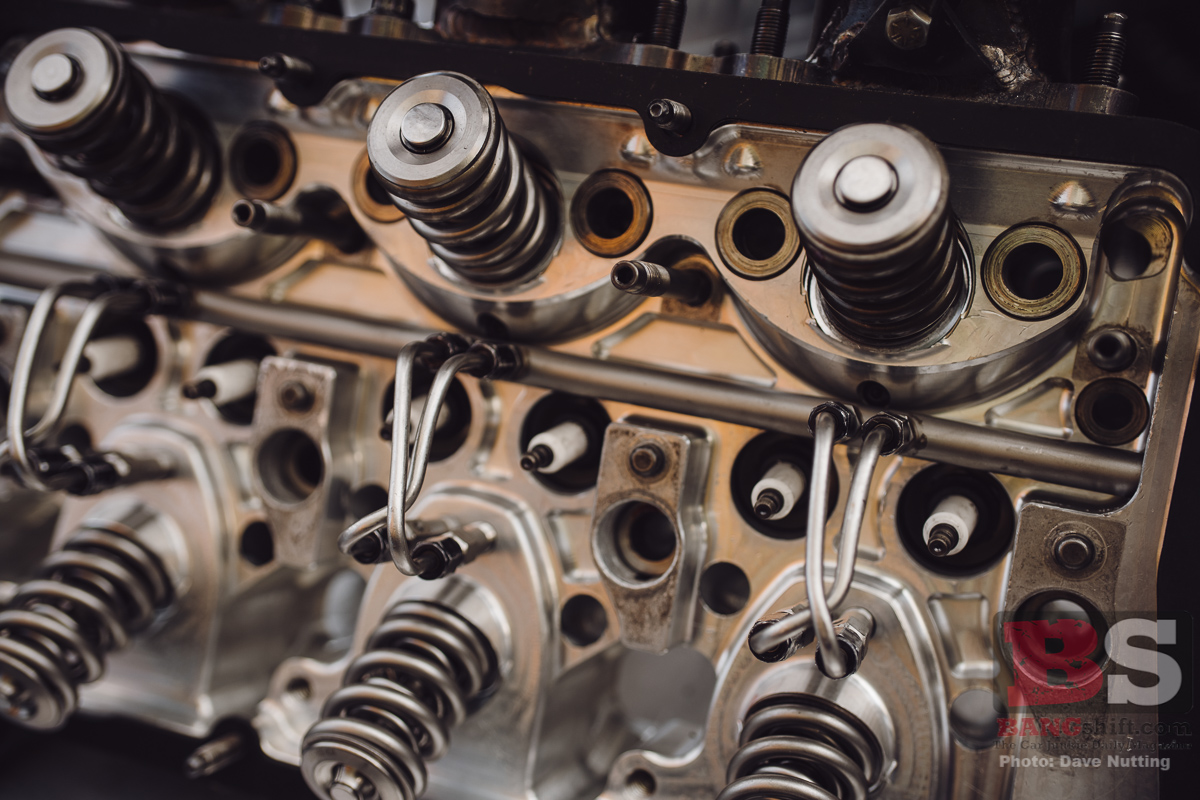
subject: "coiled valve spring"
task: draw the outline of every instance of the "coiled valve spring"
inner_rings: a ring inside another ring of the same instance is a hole
[[[744,721],[739,748],[728,766],[727,778],[730,782],[716,800],[758,800],[762,798],[777,800],[865,800],[871,787],[880,779],[883,765],[882,751],[876,738],[862,723],[837,705],[810,695],[778,695],[766,699],[755,706]]]
[[[18,724],[32,729],[51,730],[61,727],[77,707],[76,686],[97,680],[102,675],[105,655],[126,645],[130,635],[146,627],[172,599],[171,581],[158,557],[131,535],[115,528],[83,528],[60,550],[47,557],[39,569],[39,578],[21,585],[8,607],[0,615],[0,711]]]
[[[486,637],[462,616],[446,607],[422,601],[405,601],[395,605],[371,637],[364,653],[348,668],[343,685],[328,698],[319,721],[309,731],[303,741],[302,773],[316,795],[329,800],[376,798],[380,800],[414,800],[424,793],[427,783],[426,763],[445,755],[450,731],[464,720],[472,703],[495,684],[497,677],[496,654]]]
[[[159,92],[113,40],[103,32],[74,28],[54,30],[35,39],[17,55],[5,81],[5,102],[13,122],[43,151],[55,157],[60,168],[86,179],[96,193],[112,201],[134,224],[166,230],[190,222],[206,209],[220,182],[219,152],[213,131],[191,106],[179,98]]]
[[[372,121],[368,135],[368,157],[375,172],[397,207],[404,211],[415,231],[428,241],[433,252],[462,277],[481,283],[498,283],[521,278],[544,263],[559,234],[559,215],[553,179],[532,164],[507,132],[493,100],[480,83],[456,73],[430,73],[407,80],[384,100]]]

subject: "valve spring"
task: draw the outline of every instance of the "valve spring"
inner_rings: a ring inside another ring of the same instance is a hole
[[[16,723],[32,729],[51,730],[61,727],[78,706],[76,686],[97,680],[103,673],[105,655],[126,645],[130,635],[146,627],[158,611],[166,607],[173,597],[169,578],[158,557],[133,537],[114,529],[83,528],[62,549],[49,555],[40,566],[39,578],[21,585],[7,608],[0,615],[0,710]]]
[[[964,292],[963,273],[956,240],[956,227],[948,213],[926,246],[912,251],[920,254],[915,262],[892,257],[867,265],[859,261],[843,261],[810,245],[807,251],[808,260],[826,308],[834,325],[849,337],[865,344],[880,346],[900,345],[918,339],[943,320]]]
[[[197,110],[183,99],[158,91],[110,36],[98,31],[67,29],[45,35],[64,37],[65,47],[54,54],[83,52],[104,53],[91,59],[69,55],[81,79],[77,93],[96,93],[93,110],[63,126],[38,125],[34,116],[26,116],[9,101],[9,110],[16,124],[43,151],[56,157],[60,168],[85,179],[96,193],[112,201],[132,222],[151,228],[170,229],[190,222],[206,210],[220,183],[219,151],[214,132]],[[103,86],[94,89],[85,78],[89,72],[111,72],[112,78]],[[40,99],[49,109],[65,104],[66,100]],[[18,72],[10,71],[7,89],[10,94]],[[27,50],[35,50],[44,37],[30,44]]]
[[[757,704],[744,721],[739,748],[730,762],[727,772],[728,784],[716,800],[754,800],[765,797],[781,800],[843,800],[847,798],[864,799],[883,771],[882,751],[874,735],[858,720],[838,705],[807,695],[776,695]]]
[[[404,140],[408,117],[414,109],[384,102],[372,123],[372,131],[400,130],[397,140],[413,152],[402,154],[408,159],[438,168],[449,166],[433,180],[413,169],[411,163],[398,163],[375,147],[368,147],[371,163],[396,206],[406,214],[414,230],[430,243],[431,250],[462,277],[487,284],[518,278],[542,263],[557,237],[559,217],[553,179],[542,167],[533,165],[507,131],[490,94],[474,80],[454,73],[434,73],[410,79],[391,96],[410,96],[430,87],[446,88],[467,99],[471,112],[426,103],[422,105],[436,115],[446,115],[440,135],[419,147]],[[470,164],[462,167],[458,158],[462,148],[476,148]]]
[[[497,680],[496,654],[485,636],[459,614],[443,606],[423,601],[404,601],[393,607],[367,643],[364,653],[349,666],[342,687],[329,696],[320,719],[307,733],[302,744],[302,769],[309,786],[321,798],[360,797],[398,797],[413,800],[424,793],[427,783],[426,762],[441,758],[448,748],[449,732],[466,718],[470,704],[491,688]]]

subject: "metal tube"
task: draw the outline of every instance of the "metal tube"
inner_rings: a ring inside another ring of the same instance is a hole
[[[831,614],[844,601],[853,580],[858,547],[872,480],[888,435],[884,428],[875,428],[867,434],[852,474],[843,521],[834,582],[827,595],[827,601]],[[757,653],[767,653],[786,643],[806,628],[812,620],[812,610],[807,602],[789,609],[790,614],[759,630],[751,639],[751,649]]]
[[[833,447],[837,438],[835,417],[830,413],[822,412],[817,415],[813,427],[814,444],[812,465],[810,473],[811,488],[809,496],[806,537],[805,578],[807,598],[817,642],[829,677],[836,679],[846,676],[845,660],[838,643],[831,615],[826,601],[823,577],[826,517]]]
[[[807,421],[813,409],[825,399],[573,355],[524,346],[525,369],[515,379],[523,384],[808,437]],[[927,460],[1119,496],[1131,496],[1140,481],[1142,462],[1140,453],[1080,443],[1062,442],[973,424],[909,414],[919,432],[910,455]],[[189,317],[250,332],[390,358],[406,344],[422,339],[427,334],[393,321],[355,317],[304,306],[258,302],[206,290],[196,290]],[[32,286],[45,286],[47,276],[91,275],[91,270],[53,270],[43,274],[39,265],[17,265],[5,259],[3,272],[8,279]]]

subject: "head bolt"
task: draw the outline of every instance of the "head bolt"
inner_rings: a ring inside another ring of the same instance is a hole
[[[449,139],[453,131],[453,119],[447,108],[435,103],[421,103],[414,106],[406,112],[401,123],[400,135],[405,148],[414,153],[430,153],[442,147]]]
[[[929,31],[932,24],[932,17],[922,9],[912,5],[904,5],[889,12],[886,23],[886,34],[889,41],[899,49],[909,51],[923,48],[928,41]]]
[[[78,87],[82,76],[77,62],[70,56],[60,53],[52,53],[43,57],[33,66],[30,76],[32,87],[40,98],[50,101],[62,101],[73,95]]]
[[[279,401],[282,407],[289,411],[300,413],[310,410],[314,403],[314,397],[307,387],[296,381],[289,381],[284,383],[279,392]]]
[[[929,552],[934,556],[940,558],[946,556],[958,543],[958,532],[949,524],[937,524],[931,531],[927,545]]]
[[[1069,533],[1059,538],[1055,544],[1053,550],[1054,557],[1057,563],[1066,570],[1076,571],[1085,569],[1095,561],[1096,551],[1093,542],[1087,537],[1077,533]]]
[[[654,477],[662,472],[666,461],[664,453],[657,445],[647,443],[636,446],[631,452],[629,458],[630,469],[636,474],[642,477]]]

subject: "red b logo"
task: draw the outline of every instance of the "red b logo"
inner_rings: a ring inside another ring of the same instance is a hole
[[[1011,645],[1014,671],[1014,684],[1008,688],[1008,707],[1071,703],[1090,699],[1100,690],[1103,679],[1102,669],[1087,657],[1096,649],[1098,638],[1095,629],[1086,622],[1071,619],[1051,620],[1003,622],[1005,641]],[[1066,681],[1051,683],[1049,673],[1052,669],[1066,674]],[[1055,642],[1055,647],[1048,647],[1048,642]]]

